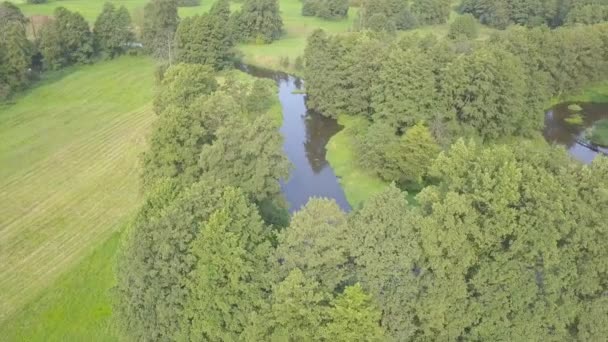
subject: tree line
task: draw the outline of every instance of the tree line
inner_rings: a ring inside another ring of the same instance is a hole
[[[112,58],[125,53],[134,39],[130,16],[124,5],[117,9],[112,3],[106,3],[96,20],[93,30],[79,13],[70,11],[62,7],[56,8],[52,19],[39,28],[33,41],[28,38],[26,32],[26,27],[28,20],[16,6],[9,2],[2,2],[0,6],[0,81],[0,99],[4,99],[24,88],[36,78],[38,72],[45,70],[54,70],[76,64],[90,63],[100,56]]]
[[[608,20],[608,3],[604,0],[510,0],[463,0],[460,10],[466,13],[471,13],[483,23],[493,27],[503,29],[512,24],[516,24],[531,27],[545,25],[553,27],[576,24],[596,24]]]
[[[282,21],[277,0],[246,0],[239,11],[231,14],[228,0],[218,0],[212,7],[209,13],[180,20],[177,10],[179,2],[175,0],[153,0],[145,6],[143,24],[136,36],[128,10],[123,6],[117,8],[111,3],[106,3],[91,29],[82,15],[62,7],[55,8],[53,18],[37,30],[34,41],[28,39],[26,32],[27,19],[17,7],[9,2],[1,2],[0,10],[0,99],[4,99],[24,88],[36,78],[38,72],[45,70],[54,70],[77,64],[91,63],[100,58],[114,58],[131,50],[136,52],[142,44],[145,52],[170,65],[175,62],[207,64],[219,69],[229,65],[234,57],[232,47],[238,41],[251,41],[267,43],[279,38],[282,33]]]
[[[277,128],[267,120],[266,108],[253,105],[276,96],[276,87],[268,80],[245,81],[231,73],[219,84],[209,66],[178,63],[166,70],[154,105],[159,116],[144,158],[143,182],[146,198],[121,247],[114,306],[117,322],[126,336],[137,340],[280,341],[495,340],[596,340],[606,335],[608,308],[605,295],[608,273],[605,229],[608,183],[608,159],[600,158],[589,167],[572,162],[564,150],[526,141],[505,145],[484,145],[461,138],[429,164],[428,173],[433,180],[417,195],[417,204],[407,203],[406,194],[393,185],[347,215],[332,199],[313,199],[289,220],[277,220],[265,210],[264,202],[279,200],[279,180],[287,176],[288,167]],[[410,138],[419,142],[422,132]]]
[[[360,30],[367,30],[383,32],[391,32],[397,30],[407,30],[412,29],[420,25],[433,25],[446,23],[450,14],[452,1],[448,0],[364,0],[361,4],[359,13],[355,23],[355,29]]]
[[[424,172],[405,172],[428,164],[434,158],[426,153],[438,150],[438,146],[446,148],[460,136],[474,137],[487,142],[504,140],[514,136],[533,137],[542,128],[544,107],[551,97],[575,91],[585,85],[604,79],[608,74],[608,24],[562,28],[551,30],[544,28],[529,29],[514,27],[482,43],[463,40],[436,39],[433,35],[424,36],[412,34],[399,37],[365,32],[331,36],[320,30],[310,35],[305,53],[305,75],[308,106],[328,116],[336,117],[341,114],[365,117],[364,125],[353,130],[359,163],[389,181],[395,181],[415,188]],[[406,160],[416,160],[418,165],[413,165]]]

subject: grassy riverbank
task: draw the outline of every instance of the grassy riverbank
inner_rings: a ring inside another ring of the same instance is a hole
[[[356,162],[353,139],[353,130],[362,123],[363,118],[353,117],[344,115],[339,118],[339,123],[344,127],[342,131],[332,137],[327,145],[327,153],[326,158],[339,178],[348,201],[352,207],[357,207],[365,200],[371,196],[383,190],[389,184],[378,177],[367,172],[359,167]]]
[[[601,82],[588,86],[584,88],[579,92],[572,94],[560,97],[553,98],[551,101],[551,105],[554,105],[565,102],[585,102],[604,103],[608,103],[608,80]]]

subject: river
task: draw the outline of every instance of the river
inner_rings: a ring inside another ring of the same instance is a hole
[[[546,113],[545,120],[544,137],[550,143],[556,143],[564,146],[574,158],[584,163],[591,163],[599,154],[599,153],[577,143],[577,139],[582,138],[586,129],[592,127],[594,123],[602,119],[608,119],[608,104],[594,103],[578,103],[582,107],[583,125],[571,125],[564,120],[573,113],[567,108],[570,103],[563,103],[555,106]],[[604,152],[608,153],[608,148],[599,148]]]
[[[284,73],[242,65],[238,67],[253,76],[272,79],[277,83],[279,90],[279,98],[282,106],[283,116],[283,123],[280,131],[284,138],[284,150],[293,167],[289,179],[281,182],[282,191],[290,207],[290,212],[297,211],[313,197],[321,197],[334,199],[341,208],[348,212],[351,208],[337,177],[326,159],[326,145],[331,137],[342,129],[335,119],[327,118],[306,108],[305,95],[294,93],[302,89],[303,81],[296,77]]]

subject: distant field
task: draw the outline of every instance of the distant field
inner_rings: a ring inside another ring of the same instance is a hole
[[[153,93],[153,61],[142,57],[124,57],[117,60],[67,69],[59,73],[52,73],[32,89],[15,100],[16,104],[0,108],[0,229],[0,323],[13,314],[75,265],[119,228],[138,203],[139,197],[138,175],[138,156],[144,147],[145,137],[155,116],[152,112],[150,104]]]
[[[101,11],[105,2],[110,2],[118,6],[125,6],[133,16],[138,10],[142,10],[149,0],[50,0],[46,3],[40,4],[28,4],[24,1],[16,0],[15,3],[19,3],[19,6],[24,13],[29,16],[34,15],[52,15],[55,8],[61,6],[73,11],[77,11],[88,21],[92,24]],[[180,16],[187,16],[207,12],[213,3],[213,1],[203,0],[200,6],[192,7],[180,7],[179,12]]]

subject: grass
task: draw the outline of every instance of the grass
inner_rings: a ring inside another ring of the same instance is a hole
[[[321,28],[328,32],[335,33],[345,32],[352,28],[353,21],[357,16],[358,8],[350,8],[348,18],[340,20],[325,20],[314,17],[303,17],[301,14],[301,6],[302,4],[300,0],[279,0],[284,27],[285,34],[281,39],[276,41],[271,44],[260,45],[252,44],[240,44],[238,47],[243,54],[243,59],[245,63],[268,68],[275,70],[280,70],[294,73],[293,64],[295,59],[303,54],[308,35],[316,29]],[[291,65],[286,68],[280,64],[281,57],[288,57]]]
[[[551,106],[557,105],[557,104],[565,102],[577,102],[608,103],[608,80],[607,80],[585,87],[575,94],[569,94],[564,96],[558,97],[551,99]]]
[[[120,238],[120,233],[113,233],[109,239],[83,260],[72,270],[61,277],[52,287],[45,291],[35,300],[21,310],[0,328],[0,333],[4,341],[118,341],[116,333],[111,324],[111,309],[110,290],[115,282],[115,274],[113,269],[114,261]]]
[[[591,133],[590,139],[592,143],[604,147],[608,147],[608,119],[604,119],[596,122],[593,126]]]
[[[153,93],[153,62],[145,57],[123,57],[117,60],[70,68],[60,73],[52,73],[43,81],[17,99],[15,104],[0,108],[0,201],[0,285],[0,324],[32,300],[120,228],[139,201],[139,167],[138,156],[143,149],[146,135],[155,117],[150,104]]]
[[[359,206],[363,201],[386,188],[388,183],[360,168],[357,164],[354,149],[352,132],[354,128],[361,124],[364,118],[343,115],[339,117],[339,123],[345,128],[330,139],[327,145],[327,153],[326,158],[340,179],[340,183],[344,189],[346,197],[350,205],[355,208]]]

